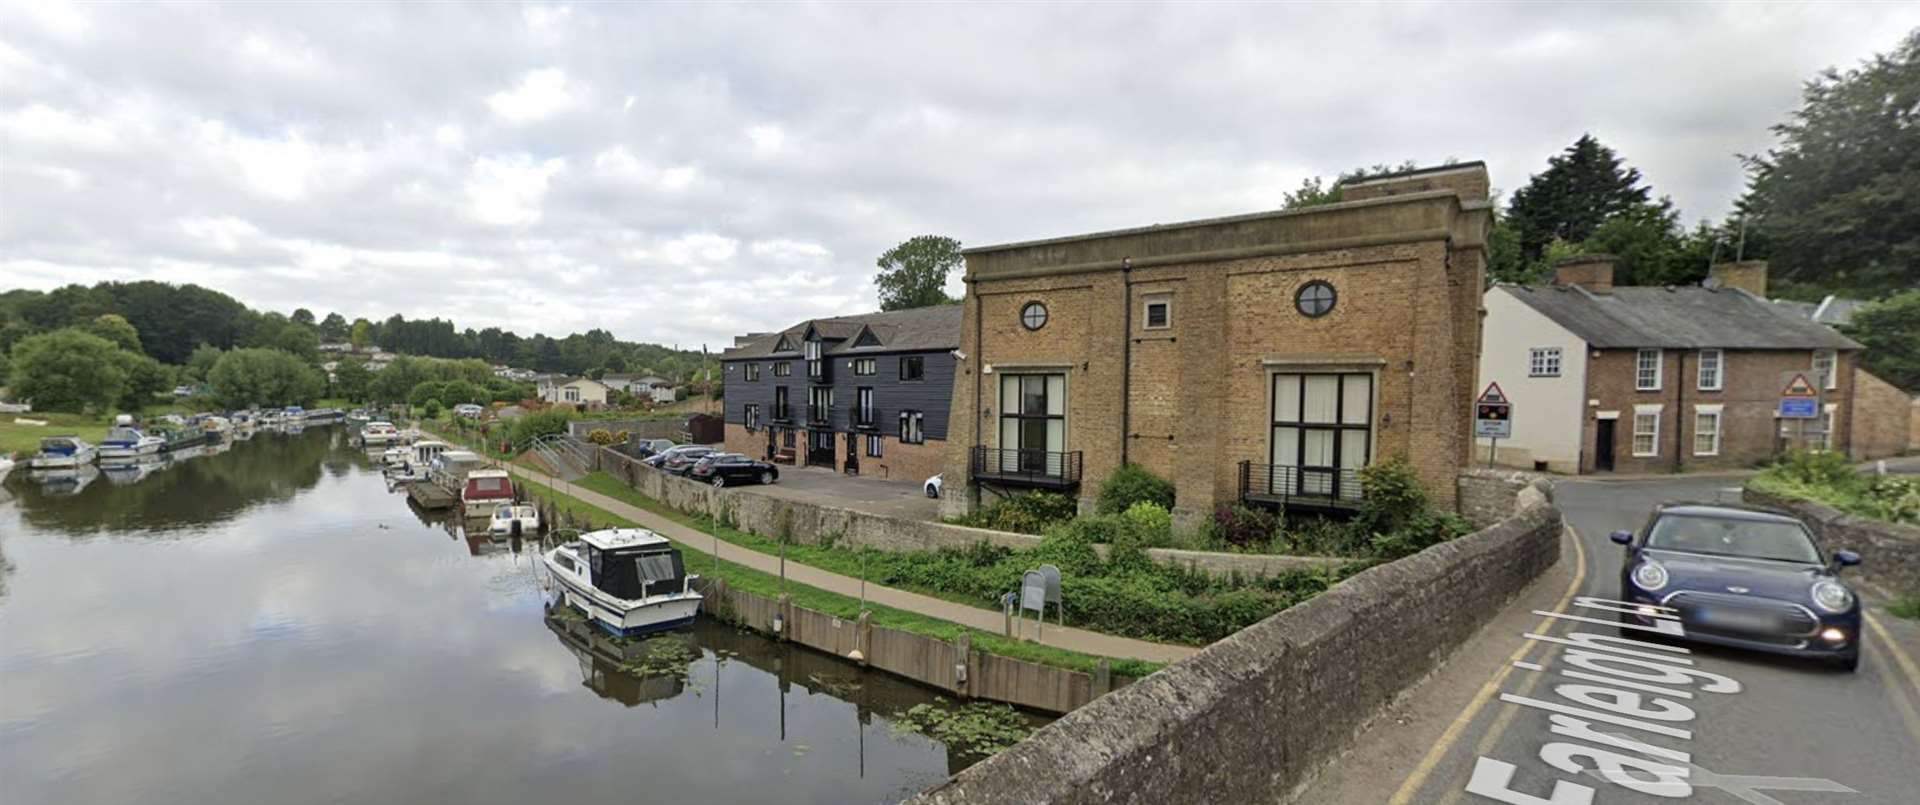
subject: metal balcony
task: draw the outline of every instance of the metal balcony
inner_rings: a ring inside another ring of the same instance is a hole
[[[1357,469],[1343,468],[1260,464],[1242,460],[1239,465],[1239,498],[1246,503],[1271,505],[1287,508],[1351,509],[1358,507],[1363,500],[1363,490]]]
[[[1006,486],[1021,486],[1060,490],[1070,489],[1078,486],[1081,480],[1082,456],[1081,451],[1053,451],[1022,449],[1004,449],[974,446],[970,456],[970,475],[975,481]]]

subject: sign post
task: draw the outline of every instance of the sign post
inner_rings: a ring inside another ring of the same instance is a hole
[[[1511,402],[1496,382],[1491,382],[1475,402],[1475,433],[1477,437],[1489,438],[1489,455],[1487,464],[1490,469],[1494,465],[1498,439],[1511,438]]]
[[[1794,372],[1781,392],[1776,413],[1777,418],[1785,420],[1797,420],[1797,439],[1801,448],[1806,446],[1806,424],[1808,420],[1817,419],[1820,412],[1819,391],[1808,379],[1804,373]]]

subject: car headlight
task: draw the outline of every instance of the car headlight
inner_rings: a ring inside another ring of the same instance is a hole
[[[1854,596],[1846,586],[1831,580],[1820,580],[1811,587],[1811,596],[1815,604],[1827,612],[1839,613],[1850,609],[1854,601]]]
[[[1662,565],[1648,560],[1637,566],[1632,573],[1632,579],[1639,586],[1648,591],[1656,591],[1665,587],[1669,581],[1669,575]]]

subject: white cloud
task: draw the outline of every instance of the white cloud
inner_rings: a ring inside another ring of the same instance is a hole
[[[752,126],[747,133],[756,150],[762,153],[771,153],[780,151],[785,139],[785,134],[780,126],[768,124]]]
[[[574,103],[565,72],[554,67],[529,72],[515,89],[493,93],[488,98],[488,105],[498,115],[510,121],[521,123],[541,120]]]
[[[565,168],[565,161],[557,158],[536,162],[522,155],[508,158],[482,158],[475,162],[466,186],[466,191],[476,218],[485,223],[497,225],[514,225],[527,224],[539,220],[542,214],[541,204],[547,192],[550,179]]]

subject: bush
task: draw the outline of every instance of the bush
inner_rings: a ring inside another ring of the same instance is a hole
[[[1280,518],[1263,508],[1223,504],[1216,508],[1211,526],[1211,535],[1214,540],[1236,549],[1263,549],[1272,542],[1280,525]]]
[[[616,439],[613,433],[606,429],[602,428],[595,428],[588,433],[587,440],[592,443],[598,445],[608,445],[616,443]]]
[[[1154,503],[1164,510],[1171,510],[1175,502],[1175,489],[1171,482],[1154,474],[1137,464],[1128,463],[1109,475],[1100,487],[1096,502],[1096,514],[1118,514],[1124,512],[1137,503],[1144,502]]]
[[[442,411],[442,403],[437,399],[427,399],[422,406],[422,414],[424,419],[437,419],[440,415]]]
[[[568,411],[557,409],[524,414],[515,420],[508,436],[510,441],[522,448],[533,439],[543,436],[567,432],[570,416]]]
[[[1172,517],[1168,509],[1156,503],[1148,501],[1140,501],[1131,505],[1122,516],[1133,528],[1137,529],[1147,547],[1164,547],[1171,544],[1173,535]]]
[[[1854,485],[1858,479],[1858,475],[1845,456],[1837,452],[1793,450],[1787,453],[1775,462],[1769,471],[1779,477],[1805,484],[1846,488]]]
[[[1074,499],[1056,493],[1029,492],[1001,500],[973,514],[956,520],[959,525],[1028,534],[1042,534],[1054,525],[1073,519],[1077,512],[1077,504]]]
[[[1920,523],[1920,480],[1891,476],[1877,477],[1868,484],[1863,494],[1866,504],[1878,518],[1897,523]]]
[[[1363,491],[1363,499],[1355,522],[1359,527],[1374,533],[1389,533],[1396,532],[1407,526],[1411,519],[1426,511],[1428,502],[1415,474],[1403,456],[1393,456],[1385,461],[1362,468],[1359,473]]]

